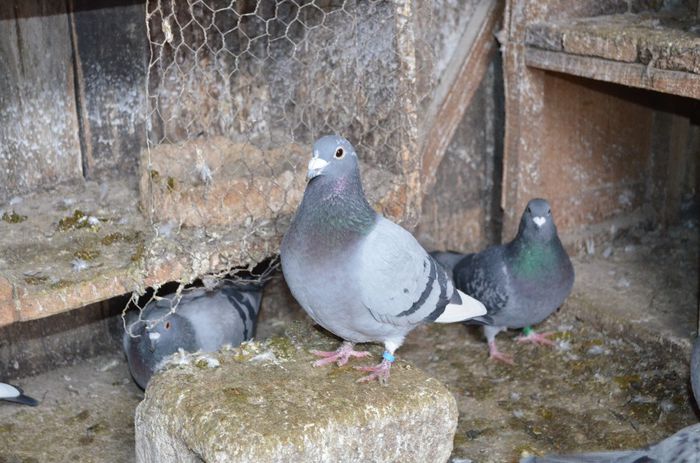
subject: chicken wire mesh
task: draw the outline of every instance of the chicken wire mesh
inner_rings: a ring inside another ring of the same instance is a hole
[[[359,155],[366,192],[371,203],[395,220],[416,223],[419,206],[419,162],[417,138],[420,110],[432,88],[430,43],[427,37],[431,16],[430,2],[411,1],[301,0],[170,0],[147,1],[146,20],[151,55],[147,73],[148,143],[142,158],[140,176],[141,204],[157,233],[178,244],[177,251],[197,263],[196,253],[205,247],[205,265],[194,266],[190,279],[207,276],[261,279],[251,269],[277,252],[279,243],[303,194],[306,168],[313,139],[328,133],[339,133],[353,142]],[[261,273],[268,276],[275,261]],[[185,239],[182,230],[193,230]]]

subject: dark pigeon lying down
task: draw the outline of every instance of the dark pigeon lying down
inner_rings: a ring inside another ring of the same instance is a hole
[[[314,352],[324,358],[316,362],[316,366],[336,362],[342,366],[351,357],[364,357],[369,353],[354,351],[353,344],[365,342],[382,342],[385,348],[382,362],[377,366],[359,368],[371,373],[360,381],[376,380],[387,382],[396,349],[401,346],[406,335],[419,324],[429,322],[445,323],[462,321],[485,314],[486,310],[480,302],[456,290],[446,272],[428,254],[408,231],[378,214],[368,203],[363,191],[356,152],[348,141],[338,136],[325,136],[314,143],[313,156],[308,167],[308,180],[303,199],[283,240],[281,248],[281,260],[284,276],[293,295],[313,320],[345,341],[336,352]]]
[[[543,199],[533,199],[528,204],[522,216],[516,237],[508,244],[492,246],[481,252],[467,255],[451,252],[437,252],[431,253],[452,275],[457,288],[484,303],[493,322],[483,326],[489,347],[490,358],[512,364],[512,358],[497,349],[495,337],[500,331],[509,328],[524,328],[524,336],[517,338],[521,342],[530,342],[549,345],[553,344],[547,337],[550,333],[537,334],[529,327],[541,322],[559,308],[571,291],[574,280],[574,271],[568,255],[561,244],[548,202]]]
[[[230,282],[223,281],[220,286],[212,289],[198,288],[183,291],[182,296],[174,312],[170,314],[176,294],[165,295],[161,300],[155,300],[146,305],[139,320],[137,311],[132,311],[126,322],[126,330],[123,337],[123,345],[127,358],[131,374],[138,385],[144,390],[153,373],[160,368],[167,357],[181,349],[188,352],[214,352],[227,343],[234,347],[254,336],[261,297],[261,287],[250,285],[242,287]]]

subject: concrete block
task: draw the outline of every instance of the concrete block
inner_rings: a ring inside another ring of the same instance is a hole
[[[205,358],[197,354],[179,356],[174,365],[155,375],[148,387],[144,401],[137,407],[135,419],[137,461],[141,463],[160,462],[357,462],[445,462],[451,453],[458,415],[455,399],[441,383],[400,359],[394,367],[387,388],[378,384],[359,384],[354,382],[364,374],[350,367],[312,367],[313,356],[307,350],[314,348],[331,349],[337,347],[337,342],[308,331],[292,338],[274,338],[264,343],[250,342],[237,349],[222,350]],[[356,364],[379,363],[379,354],[370,359],[351,362]]]

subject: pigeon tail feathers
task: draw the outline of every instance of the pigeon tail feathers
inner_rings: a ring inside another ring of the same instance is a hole
[[[455,295],[450,302],[445,308],[442,314],[438,318],[433,321],[436,323],[451,323],[460,322],[477,317],[484,316],[487,312],[486,307],[479,301],[471,297],[456,289],[455,290]]]

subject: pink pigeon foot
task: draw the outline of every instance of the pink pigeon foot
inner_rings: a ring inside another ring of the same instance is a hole
[[[317,367],[335,363],[339,366],[345,365],[351,357],[357,357],[359,358],[368,356],[370,353],[366,351],[355,351],[353,348],[353,344],[349,342],[343,342],[341,346],[335,351],[324,351],[312,350],[311,353],[322,358],[314,362],[313,366]]]
[[[488,343],[489,349],[489,359],[495,361],[499,361],[511,365],[516,365],[512,357],[499,351],[494,340]]]
[[[390,374],[390,370],[392,363],[384,358],[379,365],[374,366],[360,367],[356,367],[356,369],[361,371],[370,372],[370,374],[361,378],[356,381],[358,382],[368,382],[376,379],[383,385],[387,385]]]
[[[548,338],[556,333],[554,332],[547,332],[539,333],[531,331],[527,334],[525,334],[516,338],[516,341],[520,343],[524,343],[528,342],[539,345],[550,346],[550,347],[554,345],[553,341]]]

